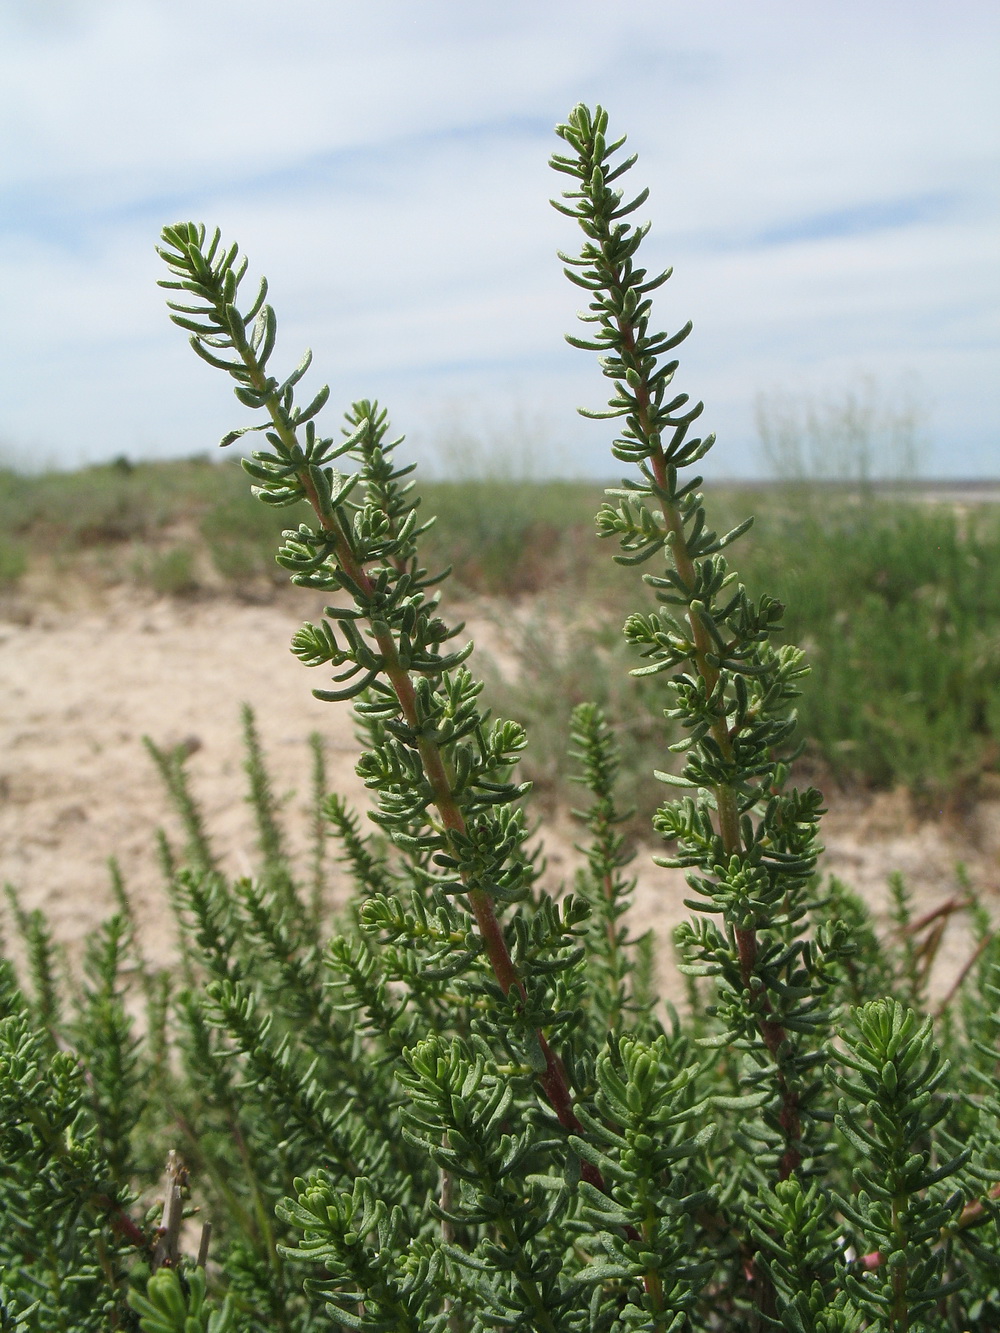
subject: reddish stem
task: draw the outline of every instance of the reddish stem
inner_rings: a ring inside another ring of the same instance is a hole
[[[949,1007],[956,995],[960,990],[968,975],[994,937],[992,931],[981,940],[956,977],[953,983],[935,1011],[935,1017],[940,1018]]]
[[[954,1226],[954,1231],[963,1231],[979,1224],[989,1216],[981,1199],[974,1199],[964,1206]],[[875,1271],[885,1262],[885,1256],[877,1250],[860,1257],[856,1262],[862,1268],[867,1271]],[[990,1188],[986,1197],[992,1200],[1000,1199],[1000,1182]]]
[[[769,996],[761,994],[763,1015],[757,1019],[761,1036],[774,1060],[783,1103],[779,1118],[787,1145],[779,1164],[779,1178],[786,1179],[799,1167],[801,1155],[796,1145],[801,1139],[801,1124],[797,1094],[788,1084],[777,1058],[778,1049],[789,1039],[783,1026],[767,1016],[773,1012]],[[660,505],[666,527],[673,537],[671,549],[677,573],[693,595],[698,574],[687,546],[682,517],[674,504],[661,497]],[[727,855],[739,853],[742,847],[738,809],[734,789],[721,783],[715,790],[720,835]],[[719,670],[707,659],[712,646],[707,630],[698,615],[689,607],[688,618],[693,644],[695,665],[705,684],[706,696],[711,696],[719,681]],[[735,934],[743,984],[748,994],[752,995],[750,983],[754,974],[758,949],[755,929],[748,927],[735,929]],[[658,486],[663,493],[668,491],[667,460],[658,443],[650,456],[650,464]],[[645,384],[641,383],[634,389],[639,421],[646,436],[650,437],[649,392]],[[725,758],[732,758],[732,742],[725,718],[718,718],[711,728],[712,735]],[[636,348],[632,328],[618,319],[617,326],[624,345],[635,359]]]
[[[97,1208],[108,1213],[108,1221],[113,1231],[122,1237],[135,1248],[144,1249],[149,1246],[149,1238],[137,1223],[118,1205],[108,1195],[98,1194],[91,1197],[91,1203]]]
[[[957,912],[969,909],[973,904],[972,900],[952,897],[914,921],[910,922],[906,928],[907,934],[917,934],[937,919],[949,916]]]
[[[490,896],[482,889],[471,885],[466,892],[493,972],[505,996],[515,986],[523,1002],[527,1000],[526,991],[511,957]],[[432,740],[422,737],[417,743],[423,767],[434,794],[435,804],[445,828],[458,833],[465,833],[465,820],[454,798],[451,784],[440,749]],[[540,1076],[540,1082],[561,1124],[572,1133],[583,1136],[585,1132],[573,1109],[572,1095],[562,1061],[553,1053],[541,1030],[536,1035],[545,1060],[545,1070]],[[400,663],[396,645],[390,634],[376,633],[375,639],[405,720],[415,730],[419,722],[413,680]],[[337,557],[348,576],[368,595],[374,590],[366,570],[355,558],[333,517],[325,513],[308,474],[302,473],[300,478],[308,499],[325,531],[334,537]],[[602,1192],[608,1193],[601,1172],[584,1160],[581,1164],[581,1177]]]

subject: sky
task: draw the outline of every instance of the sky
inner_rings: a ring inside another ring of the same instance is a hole
[[[253,420],[231,395],[232,382],[199,361],[167,317],[155,247],[162,225],[186,218],[217,226],[250,257],[252,275],[267,274],[279,326],[275,373],[290,370],[309,346],[315,357],[305,391],[330,383],[325,433],[339,432],[339,413],[359,398],[378,398],[424,464],[599,477],[619,472],[608,451],[612,427],[579,418],[576,407],[600,408],[608,395],[594,355],[566,345],[583,294],[564,279],[556,251],[579,249],[580,232],[547,201],[569,184],[546,165],[560,145],[552,131],[578,101],[603,104],[640,159],[629,181],[652,192],[636,219],[652,221],[643,264],[675,270],[655,301],[654,324],[670,331],[693,319],[674,385],[706,404],[704,422],[720,439],[711,464],[716,476],[754,476],[764,469],[754,418],[758,402],[834,402],[864,382],[887,413],[915,408],[926,476],[995,478],[1000,472],[1000,9],[993,0],[632,0],[536,0],[477,6],[462,0],[170,0],[0,0],[0,460],[27,468],[211,453],[225,431]]]

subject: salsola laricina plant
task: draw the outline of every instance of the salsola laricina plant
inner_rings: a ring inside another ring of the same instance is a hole
[[[246,259],[199,224],[174,224],[162,233],[172,316],[203,360],[232,376],[250,425],[265,438],[244,464],[260,501],[310,515],[286,531],[276,559],[296,583],[330,594],[324,619],[297,632],[291,650],[325,678],[318,697],[353,706],[364,747],[357,767],[372,795],[373,832],[325,784],[321,744],[314,752],[316,854],[305,868],[288,858],[252,714],[244,716],[251,794],[260,830],[260,873],[234,882],[220,871],[179,754],[150,748],[185,823],[187,847],[159,846],[182,937],[176,971],[155,973],[142,959],[125,888],[115,879],[120,909],[91,939],[83,978],[63,986],[47,921],[12,904],[27,963],[23,986],[8,962],[0,970],[0,1326],[5,1330],[362,1330],[368,1333],[590,1332],[784,1329],[798,1333],[1000,1330],[1000,947],[978,907],[976,960],[935,1015],[923,1015],[931,939],[897,887],[898,932],[880,943],[859,898],[816,874],[821,794],[788,785],[804,654],[775,642],[784,608],[770,595],[750,596],[729,561],[746,523],[720,537],[708,523],[697,469],[714,437],[694,434],[703,407],[675,389],[675,351],[690,331],[655,332],[651,295],[669,274],[648,275],[637,259],[647,229],[628,220],[647,200],[616,188],[634,164],[607,135],[607,113],[575,108],[551,163],[571,186],[556,206],[581,226],[585,241],[565,272],[586,295],[586,338],[611,386],[612,454],[632,470],[597,516],[599,536],[618,539],[620,563],[644,567],[649,601],[624,624],[640,673],[658,678],[681,758],[651,776],[668,794],[654,821],[666,865],[686,868],[692,917],[673,940],[689,1001],[680,1015],[650,994],[651,940],[629,935],[629,858],[614,789],[618,760],[613,725],[595,705],[577,707],[569,725],[584,801],[584,860],[568,892],[543,890],[517,761],[528,740],[521,725],[490,717],[465,643],[440,606],[441,572],[420,563],[424,516],[383,407],[354,402],[338,439],[320,433],[327,388],[299,403],[308,356],[284,379],[273,372],[276,323],[265,285],[242,304]],[[324,845],[332,836],[352,888],[333,919],[324,908]]]

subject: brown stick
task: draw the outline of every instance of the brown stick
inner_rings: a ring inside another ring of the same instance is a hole
[[[963,966],[955,980],[935,1011],[935,1017],[940,1018],[950,1005],[956,995],[961,988],[969,973],[993,938],[992,932],[980,941],[976,948]]]
[[[175,1268],[180,1260],[179,1235],[183,1217],[183,1205],[182,1188],[187,1179],[187,1171],[178,1153],[172,1149],[168,1153],[166,1165],[167,1183],[161,1220],[158,1230],[158,1237],[152,1257],[151,1268],[153,1273],[162,1267]]]
[[[967,910],[975,904],[971,900],[952,897],[914,921],[910,922],[906,928],[906,933],[911,934],[918,933],[939,918],[949,916],[956,912]]]

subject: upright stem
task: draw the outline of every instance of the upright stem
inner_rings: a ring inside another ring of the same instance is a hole
[[[524,1003],[528,996],[511,957],[490,896],[483,889],[469,883],[466,894],[494,975],[505,996],[515,987]],[[467,830],[464,818],[455,798],[445,760],[438,745],[429,737],[420,737],[417,746],[443,827],[448,832],[462,834]],[[367,595],[375,591],[365,567],[357,561],[334,513],[324,506],[305,467],[297,477],[323,529],[333,540],[336,556],[345,572]],[[571,1132],[583,1135],[585,1129],[573,1111],[573,1100],[563,1063],[549,1046],[543,1033],[538,1029],[535,1034],[546,1065],[539,1079],[561,1124]],[[395,641],[389,633],[373,630],[374,638],[406,722],[416,730],[419,722],[414,684],[408,671],[402,666]],[[298,446],[295,434],[284,418],[277,396],[271,393],[265,402],[276,431],[289,451]],[[268,382],[249,345],[234,335],[234,343],[248,368],[253,387],[265,394]],[[583,1178],[602,1191],[606,1190],[600,1170],[584,1161],[580,1168]]]
[[[696,571],[688,549],[681,516],[675,505],[661,498],[661,509],[667,529],[673,536],[672,551],[677,571],[686,586],[693,591],[696,585]],[[738,804],[733,789],[726,784],[719,784],[714,790],[717,803],[720,835],[727,855],[741,851]],[[689,605],[688,620],[695,649],[695,664],[705,684],[706,696],[710,698],[718,684],[720,671],[707,659],[711,645],[707,630],[695,611]],[[732,759],[732,741],[723,716],[712,724],[711,733],[726,760]],[[658,447],[651,460],[654,475],[661,490],[667,489],[666,461],[662,448]]]
[[[666,457],[657,439],[650,456],[650,465],[660,493],[660,506],[666,529],[672,536],[671,551],[677,573],[688,591],[688,619],[694,651],[693,656],[696,668],[704,683],[706,698],[710,698],[718,685],[720,673],[710,660],[711,642],[707,629],[691,604],[697,584],[697,572],[688,548],[682,517],[676,505],[666,498],[669,493]],[[779,1177],[784,1180],[798,1168],[802,1155],[794,1145],[801,1139],[801,1122],[797,1091],[789,1085],[778,1058],[779,1050],[788,1039],[784,1026],[769,1017],[773,1010],[769,997],[763,993],[759,1002],[762,1010],[757,1020],[762,1037],[775,1063],[782,1100],[780,1121],[787,1145],[779,1164]],[[737,795],[732,786],[721,782],[714,789],[717,808],[719,833],[727,856],[742,851]],[[757,934],[754,928],[736,926],[734,932],[743,984],[749,996],[758,952]],[[652,437],[649,390],[644,376],[634,388],[639,425],[647,441]],[[711,733],[725,759],[732,760],[732,741],[726,719],[723,715],[712,724]],[[638,363],[633,328],[619,317],[616,324],[625,351]],[[619,277],[618,292],[624,295],[624,286]]]
[[[890,1333],[907,1333],[909,1328],[908,1265],[905,1261],[908,1239],[901,1215],[907,1204],[907,1195],[894,1195],[891,1206],[892,1227],[897,1243],[897,1253],[904,1255],[904,1262],[893,1269],[891,1277],[892,1301],[890,1312]]]

